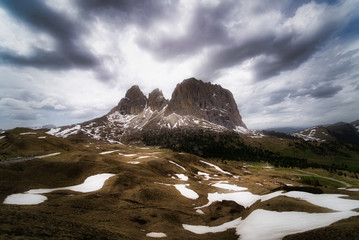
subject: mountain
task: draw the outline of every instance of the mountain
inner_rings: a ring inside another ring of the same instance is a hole
[[[223,89],[220,85],[214,85],[210,83],[205,83],[194,78],[190,78],[177,85],[173,93],[170,101],[166,110],[166,115],[174,113],[184,116],[189,115],[194,116],[225,127],[229,129],[233,129],[239,126],[246,128],[246,127],[241,118],[235,101],[231,92],[227,89]]]
[[[84,137],[88,137],[98,140],[104,140],[111,143],[119,143],[122,137],[134,134],[139,131],[147,131],[157,129],[166,129],[189,128],[204,129],[219,132],[233,130],[240,132],[248,132],[247,128],[242,119],[232,94],[229,90],[222,88],[221,86],[203,82],[194,78],[190,78],[177,85],[170,100],[165,99],[161,90],[155,89],[146,97],[137,85],[131,87],[117,105],[109,111],[109,113],[101,117],[79,124],[51,129],[48,133],[59,137],[67,137],[80,139]]]
[[[318,126],[306,129],[293,134],[292,135],[303,139],[308,141],[337,141],[354,144],[359,144],[359,134],[358,129],[359,129],[358,125],[358,121],[353,122],[349,124],[349,123],[340,122],[333,124],[325,126]]]
[[[350,124],[354,126],[355,128],[356,126],[356,128],[359,132],[359,120],[357,120],[350,123]]]
[[[275,128],[268,128],[263,130],[268,131],[273,131],[281,133],[290,134],[298,132],[303,130],[306,128],[300,127],[277,127]]]

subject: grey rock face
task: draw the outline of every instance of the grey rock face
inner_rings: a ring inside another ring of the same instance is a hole
[[[157,88],[156,89],[152,91],[149,95],[148,102],[149,107],[153,110],[155,110],[159,111],[163,109],[168,103],[168,101],[163,95],[162,91]]]
[[[168,115],[174,113],[181,115],[190,115],[207,120],[211,122],[225,127],[229,129],[233,129],[237,126],[246,127],[243,122],[234,99],[232,93],[228,90],[223,88],[219,85],[215,85],[198,80],[194,78],[190,78],[177,85],[173,93],[167,109],[165,115]]]
[[[133,85],[126,93],[125,98],[122,98],[117,106],[110,111],[110,113],[118,112],[123,115],[136,115],[140,113],[144,110],[147,105],[148,100],[147,98],[140,89],[138,85]]]

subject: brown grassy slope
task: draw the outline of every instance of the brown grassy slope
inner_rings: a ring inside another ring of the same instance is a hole
[[[198,171],[206,172],[230,183],[249,188],[254,194],[264,194],[269,193],[271,189],[278,187],[278,183],[296,183],[286,176],[265,170],[256,172],[247,173],[240,162],[231,162],[224,164],[215,161],[207,160],[236,175],[240,176],[240,182],[235,178],[219,172],[198,160],[205,160],[193,155],[175,153],[168,150],[132,148],[120,145],[93,144],[83,150],[75,150],[51,157],[10,164],[0,164],[0,203],[10,194],[19,193],[36,188],[51,188],[68,186],[82,183],[89,176],[101,173],[112,173],[116,175],[105,182],[104,187],[99,191],[88,193],[81,193],[69,191],[59,191],[45,194],[49,199],[42,204],[31,206],[21,206],[0,204],[0,239],[146,239],[145,234],[151,232],[165,232],[169,239],[237,239],[234,229],[221,233],[214,233],[197,235],[183,229],[182,223],[201,225],[216,226],[240,217],[245,217],[253,210],[259,208],[282,211],[292,210],[314,212],[323,212],[328,211],[302,201],[282,198],[273,199],[269,201],[255,204],[247,210],[231,201],[218,202],[207,208],[203,208],[204,216],[196,213],[194,207],[203,205],[207,203],[207,194],[215,192],[229,192],[209,185],[209,181],[204,180],[197,175]],[[188,199],[183,196],[172,186],[162,184],[190,184],[189,188],[197,192],[200,197],[196,200]],[[190,179],[186,182],[171,178],[176,174],[183,173]],[[119,150],[110,154],[102,155],[98,153],[110,150]],[[184,167],[187,172],[168,161],[173,161]],[[129,164],[128,161],[140,161],[138,165]],[[126,157],[118,153],[138,155]],[[357,222],[351,220],[350,225],[355,227]],[[353,197],[357,198],[356,193],[351,193]],[[141,155],[149,157],[138,159]],[[261,182],[263,186],[256,184]]]
[[[26,128],[15,128],[15,129],[7,131],[2,135],[6,137],[0,140],[0,159],[6,159],[20,157],[24,157],[36,155],[41,155],[49,153],[57,152],[70,151],[76,147],[69,141],[67,139],[59,138],[49,135],[39,130],[34,130]],[[37,133],[35,134],[31,134],[21,135],[24,133],[30,133]],[[44,138],[38,138],[40,137],[46,137]]]

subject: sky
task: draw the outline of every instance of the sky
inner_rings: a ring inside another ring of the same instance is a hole
[[[359,0],[310,1],[304,0],[140,0],[0,0],[0,129],[8,129],[21,126],[36,127],[48,124],[59,126],[83,122],[103,115],[116,105],[132,85],[138,85],[145,94],[159,87],[169,100],[177,83],[191,77],[220,85],[233,93],[243,120],[249,129],[296,126],[302,127],[333,123],[341,121],[350,122],[359,119]]]

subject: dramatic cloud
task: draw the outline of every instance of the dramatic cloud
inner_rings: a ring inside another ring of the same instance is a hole
[[[66,0],[44,1],[0,0],[0,128],[49,124],[63,125],[88,120],[106,113],[117,103],[131,85],[138,84],[146,94],[157,87],[162,89],[167,99],[177,83],[191,76],[222,85],[232,91],[245,122],[251,128],[260,128],[280,126],[306,126],[339,121],[351,121],[359,118],[359,110],[356,106],[359,94],[359,43],[358,39],[359,15],[359,2],[355,0],[313,1],[275,0],[271,1],[251,0],[164,0]]]
[[[93,67],[99,64],[98,59],[85,49],[78,40],[80,34],[84,34],[84,31],[75,21],[65,17],[50,8],[43,2],[39,0],[29,1],[13,0],[15,1],[2,1],[1,5],[19,21],[26,25],[32,30],[38,32],[43,32],[52,37],[55,41],[55,45],[53,50],[42,49],[41,46],[34,46],[32,55],[20,55],[13,51],[4,49],[0,51],[0,56],[3,63],[12,64],[22,66],[29,66],[42,68],[59,69],[70,68],[74,67],[85,68]]]

